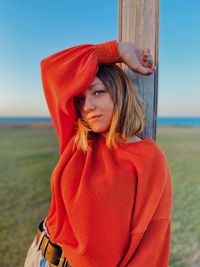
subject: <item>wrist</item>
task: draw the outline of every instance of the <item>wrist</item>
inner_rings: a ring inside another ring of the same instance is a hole
[[[135,52],[136,54],[137,52],[137,48],[133,43],[125,42],[118,41],[118,46],[119,54],[123,62],[125,62],[131,57],[131,53]]]

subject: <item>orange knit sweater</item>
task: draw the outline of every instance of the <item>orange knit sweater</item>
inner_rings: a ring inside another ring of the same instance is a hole
[[[82,45],[70,48],[57,53],[41,61],[43,87],[49,109],[60,143],[60,158],[52,174],[51,180],[52,198],[46,221],[46,225],[52,242],[61,244],[65,255],[72,267],[167,267],[169,259],[170,227],[172,200],[171,180],[165,155],[156,143],[150,138],[133,143],[119,143],[118,148],[109,150],[106,146],[104,137],[100,135],[98,139],[90,144],[88,152],[85,154],[74,145],[74,128],[76,121],[76,116],[73,97],[86,89],[96,75],[99,63],[112,63],[121,61],[118,51],[116,40],[99,45]]]

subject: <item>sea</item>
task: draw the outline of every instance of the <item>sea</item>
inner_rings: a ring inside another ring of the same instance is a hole
[[[157,126],[183,126],[200,127],[200,117],[158,117],[157,120]],[[24,124],[33,123],[50,123],[52,122],[50,117],[0,117],[0,124],[15,124],[20,123]]]

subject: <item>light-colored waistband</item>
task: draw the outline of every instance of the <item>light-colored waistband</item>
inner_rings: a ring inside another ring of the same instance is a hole
[[[47,229],[45,223],[46,219],[45,217],[43,224],[43,229],[47,237],[49,238],[50,236]]]

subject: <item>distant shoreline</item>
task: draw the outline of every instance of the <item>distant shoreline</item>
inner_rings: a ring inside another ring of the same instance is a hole
[[[50,122],[36,122],[34,123],[0,123],[0,128],[52,128],[54,127],[52,123]]]
[[[20,129],[25,128],[52,128],[54,127],[53,123],[43,122],[37,122],[35,123],[0,123],[0,129],[9,129],[16,128]],[[200,126],[190,125],[157,125],[157,128],[161,129],[164,128],[183,129],[200,129]]]
[[[0,128],[11,128],[15,127],[16,128],[32,127],[49,128],[54,126],[50,117],[0,117]],[[166,126],[175,127],[195,127],[200,128],[200,117],[158,117],[157,122],[157,127],[162,127]]]

